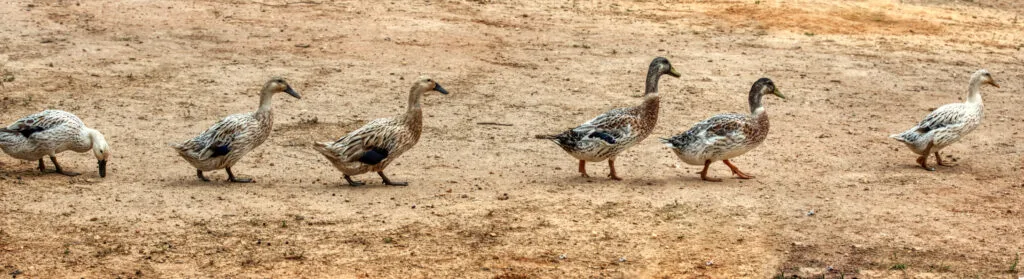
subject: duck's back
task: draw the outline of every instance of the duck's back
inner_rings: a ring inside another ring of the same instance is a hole
[[[379,171],[386,167],[392,161],[411,148],[419,139],[421,128],[416,125],[408,125],[399,117],[374,119],[365,125],[347,134],[333,143],[324,143],[324,150],[332,154],[326,154],[332,161],[338,169],[349,175],[353,175],[373,171]],[[388,154],[378,163],[370,165],[359,161],[361,155],[368,151],[375,150]]]
[[[21,118],[8,126],[0,134],[0,145],[6,153],[17,158],[27,160],[35,160],[43,156],[68,150],[82,151],[83,147],[86,151],[90,146],[81,143],[81,135],[84,124],[78,117],[68,112],[59,110],[47,110]]]

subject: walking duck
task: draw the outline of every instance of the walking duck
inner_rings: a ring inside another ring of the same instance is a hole
[[[46,110],[22,118],[10,125],[0,129],[0,147],[6,154],[19,159],[31,161],[38,160],[38,169],[42,172],[46,171],[43,157],[48,155],[55,168],[55,172],[69,176],[75,176],[80,174],[62,169],[55,158],[56,154],[68,150],[83,153],[91,150],[98,161],[99,177],[105,177],[107,160],[110,156],[109,147],[104,137],[99,131],[85,126],[81,119],[69,112],[58,110]]]
[[[972,75],[970,81],[967,100],[963,103],[946,104],[931,112],[916,126],[900,134],[894,134],[889,137],[906,144],[912,152],[922,156],[915,161],[923,168],[932,172],[936,169],[927,165],[927,159],[930,154],[934,153],[937,165],[948,166],[942,160],[939,152],[949,145],[958,141],[977,127],[983,117],[983,104],[979,88],[983,83],[999,87],[986,69],[980,69]]]
[[[402,115],[389,118],[382,118],[373,120],[360,128],[351,132],[334,142],[327,142],[315,143],[313,147],[327,158],[335,168],[342,172],[345,180],[352,186],[362,186],[365,182],[352,180],[351,176],[375,171],[381,178],[384,185],[401,186],[407,186],[408,182],[396,182],[389,179],[383,171],[389,164],[415,145],[419,140],[422,130],[422,121],[421,96],[426,92],[433,90],[445,94],[449,94],[440,84],[428,77],[421,77],[414,84],[409,93],[407,111]]]
[[[713,162],[721,160],[731,169],[732,173],[743,179],[749,179],[754,177],[744,173],[731,163],[728,159],[739,156],[755,148],[763,142],[769,131],[769,120],[766,111],[761,102],[763,95],[772,94],[781,98],[786,99],[769,78],[761,78],[755,82],[749,93],[748,100],[751,114],[719,114],[698,123],[685,132],[670,138],[661,140],[684,162],[691,165],[705,165],[700,174],[702,180],[718,182],[722,179],[711,178],[707,176],[709,165]]]
[[[246,154],[262,144],[270,135],[273,123],[273,116],[271,106],[272,98],[276,93],[284,92],[298,99],[302,97],[284,79],[274,77],[266,83],[260,93],[260,102],[259,107],[255,112],[241,113],[227,116],[199,135],[180,144],[171,145],[184,159],[197,169],[196,176],[203,181],[210,181],[202,172],[225,168],[230,182],[248,183],[254,181],[250,178],[239,178],[234,176],[230,168]]]
[[[579,160],[579,172],[584,177],[589,177],[585,168],[587,162],[597,162],[608,160],[610,170],[609,177],[614,180],[622,180],[616,173],[614,161],[617,155],[632,146],[644,140],[653,130],[657,122],[660,98],[658,94],[658,83],[661,76],[666,74],[679,78],[680,74],[675,70],[667,59],[662,57],[657,57],[650,64],[646,80],[646,87],[643,101],[639,106],[613,109],[590,120],[577,127],[555,135],[537,135],[536,138],[551,140],[572,156]]]

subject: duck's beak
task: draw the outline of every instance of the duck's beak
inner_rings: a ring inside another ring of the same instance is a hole
[[[1001,88],[1000,87],[994,80],[990,80],[988,83],[997,88]]]
[[[301,95],[297,92],[293,90],[290,86],[287,86],[285,90],[285,92],[294,97],[298,99],[301,99]]]
[[[99,160],[98,163],[99,174],[101,178],[106,176],[106,169],[107,161],[105,160]]]
[[[449,92],[440,85],[441,84],[435,83],[435,85],[434,90],[439,92],[443,94],[449,94]]]
[[[781,93],[781,91],[777,88],[775,88],[772,93],[780,98],[785,99],[787,98]]]
[[[677,78],[681,77],[681,75],[674,67],[670,67],[669,75],[670,75]]]

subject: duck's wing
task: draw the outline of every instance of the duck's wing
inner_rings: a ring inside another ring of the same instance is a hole
[[[719,114],[697,123],[685,132],[663,141],[675,147],[680,148],[692,143],[697,143],[707,145],[715,145],[721,142],[741,142],[745,139],[748,132],[754,129],[753,125],[749,120],[749,116],[737,114]]]
[[[48,110],[30,115],[19,119],[7,127],[0,128],[0,132],[11,133],[17,133],[27,138],[31,137],[34,134],[60,127],[71,128],[76,128],[84,126],[81,120],[72,114],[66,112],[54,110]]]
[[[949,104],[942,106],[928,114],[916,127],[916,133],[924,134],[934,130],[945,129],[958,126],[963,125],[966,119],[970,117],[966,108],[964,108],[964,104],[956,103],[958,104]]]
[[[409,132],[405,126],[389,118],[382,118],[373,120],[362,127],[348,134],[332,144],[332,148],[336,153],[338,158],[345,162],[360,162],[365,164],[372,165],[379,163],[392,155],[395,150],[405,141],[405,137]]]
[[[244,114],[234,114],[222,119],[198,136],[190,140],[190,147],[200,160],[227,155],[233,148],[232,144],[240,137],[242,136],[245,129],[246,123]]]
[[[632,135],[633,131],[633,125],[640,120],[639,116],[635,113],[633,108],[617,108],[609,111],[596,117],[577,127],[570,130],[569,133],[577,136],[582,140],[587,140],[591,139],[596,140],[603,141],[608,144],[615,144],[623,139]]]

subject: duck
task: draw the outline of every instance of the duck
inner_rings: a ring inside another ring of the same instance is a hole
[[[662,142],[671,149],[674,154],[685,163],[692,165],[704,165],[703,169],[700,173],[701,179],[705,181],[719,182],[723,180],[707,176],[710,163],[721,161],[729,167],[733,173],[741,179],[750,179],[755,178],[738,169],[729,159],[742,155],[757,147],[765,140],[770,128],[768,115],[762,103],[762,97],[766,94],[772,94],[782,99],[786,98],[776,86],[771,79],[761,78],[754,83],[748,95],[750,114],[737,114],[729,113],[716,115],[697,123],[686,131],[670,138],[663,138]]]
[[[999,86],[986,69],[981,69],[972,74],[968,88],[967,101],[960,103],[946,104],[934,110],[915,126],[901,133],[889,136],[894,139],[905,144],[914,153],[920,155],[916,161],[924,170],[932,171],[936,168],[927,166],[927,158],[934,153],[936,162],[939,166],[950,166],[942,161],[940,150],[958,141],[978,127],[983,117],[983,104],[980,89],[981,85],[987,84],[999,88]]]
[[[241,178],[234,175],[231,168],[249,152],[259,146],[270,136],[273,124],[272,101],[274,94],[283,92],[297,99],[301,99],[301,95],[293,89],[285,79],[279,77],[275,77],[267,81],[260,92],[260,100],[258,109],[252,112],[233,114],[224,118],[199,135],[178,144],[170,144],[173,149],[190,164],[197,169],[196,174],[199,180],[209,182],[208,178],[204,176],[204,172],[221,169],[225,169],[228,175],[228,181],[236,183],[249,183],[256,182],[251,178]]]
[[[404,114],[388,118],[381,118],[373,120],[333,142],[322,142],[314,143],[313,148],[324,156],[336,169],[340,171],[348,184],[353,187],[365,185],[365,182],[353,180],[352,176],[375,171],[380,177],[384,185],[395,186],[408,186],[408,182],[391,181],[384,171],[389,164],[417,144],[422,132],[423,117],[421,105],[421,97],[425,92],[436,91],[445,95],[450,93],[436,81],[426,76],[422,76],[414,83],[409,92],[407,109]]]
[[[586,162],[599,162],[607,160],[610,170],[608,177],[613,180],[622,180],[615,171],[615,160],[617,155],[640,142],[650,135],[657,123],[660,103],[660,97],[658,93],[658,84],[661,76],[666,74],[678,78],[682,76],[665,57],[657,57],[650,63],[647,75],[645,90],[642,103],[636,106],[612,109],[576,127],[557,134],[541,135],[535,135],[537,139],[551,140],[571,156],[579,161],[578,170],[582,177],[589,177],[586,171]]]
[[[80,118],[70,112],[59,110],[46,110],[24,117],[7,126],[0,129],[0,148],[5,153],[15,158],[30,161],[38,161],[38,169],[42,172],[46,172],[43,156],[48,156],[54,167],[56,173],[68,176],[77,176],[81,173],[64,170],[56,159],[56,154],[69,150],[80,153],[91,151],[97,160],[98,168],[100,177],[105,177],[107,162],[110,156],[110,148],[103,134],[96,130],[86,126]]]

